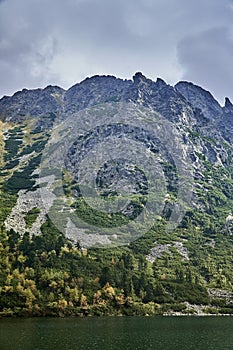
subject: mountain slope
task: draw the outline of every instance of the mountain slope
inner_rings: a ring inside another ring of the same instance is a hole
[[[181,82],[174,87],[168,85],[160,78],[155,82],[145,77],[140,73],[136,73],[132,80],[123,80],[110,76],[95,76],[75,85],[66,91],[58,87],[49,86],[45,89],[25,90],[0,100],[1,197],[0,202],[1,235],[0,252],[0,311],[2,315],[21,314],[45,315],[94,314],[162,314],[167,312],[198,313],[202,312],[221,313],[232,313],[233,253],[232,247],[233,219],[231,210],[233,202],[232,130],[233,106],[227,97],[224,108],[220,106],[210,93],[191,83]]]

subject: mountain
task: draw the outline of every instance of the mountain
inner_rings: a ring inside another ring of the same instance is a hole
[[[217,314],[231,314],[233,310],[232,286],[233,282],[232,260],[233,218],[232,214],[233,192],[232,140],[233,136],[233,105],[227,97],[223,107],[215,100],[211,93],[189,82],[179,82],[173,88],[160,78],[153,82],[138,71],[131,80],[124,80],[109,76],[92,76],[66,90],[56,86],[49,86],[44,89],[24,90],[0,99],[0,220],[1,224],[0,247],[0,315],[102,315],[117,314],[132,315],[177,313],[188,314],[212,313]]]

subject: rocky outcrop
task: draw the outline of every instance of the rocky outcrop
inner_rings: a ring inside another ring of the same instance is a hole
[[[225,104],[222,110],[223,112],[218,122],[218,127],[222,134],[224,138],[230,142],[232,142],[233,140],[233,106],[229,98],[226,98],[225,100]]]
[[[80,83],[76,84],[66,91],[64,98],[64,115],[68,116],[72,115],[85,108],[93,106],[99,103],[114,102],[118,102],[123,100],[127,94],[127,90],[132,88],[132,81],[126,80],[118,79],[113,76],[99,76],[97,75],[86,79]]]
[[[11,121],[15,122],[23,120],[27,116],[36,117],[40,117],[47,116],[51,114],[59,114],[62,110],[64,90],[62,88],[55,86],[48,86],[44,89],[38,89],[30,90],[24,89],[15,93],[12,97],[4,96],[0,101],[0,119],[7,121]]]
[[[220,105],[214,98],[210,92],[205,90],[202,88],[190,82],[187,82],[183,81],[181,82],[180,82],[175,85],[175,89],[181,93],[192,106],[193,108],[201,110],[203,114],[206,118],[211,120],[219,118],[222,114],[222,109]]]
[[[10,214],[5,221],[5,226],[7,230],[12,229],[22,235],[27,231],[30,231],[31,234],[37,235],[41,233],[40,229],[42,225],[46,220],[46,216],[50,209],[56,196],[51,192],[51,186],[54,181],[54,176],[52,175],[40,179],[36,184],[44,182],[47,185],[32,191],[22,190],[18,192],[18,197],[16,205],[13,208]],[[26,225],[25,217],[28,212],[34,208],[38,208],[40,211],[35,221],[30,229]]]
[[[183,260],[189,260],[189,253],[187,249],[187,248],[184,247],[182,242],[175,242],[171,244],[164,244],[166,245],[159,244],[156,242],[154,242],[155,246],[151,249],[150,253],[146,256],[146,259],[152,263],[157,259],[161,257],[164,253],[166,253],[172,257],[173,257],[173,255],[170,249],[172,247],[176,249],[178,253],[182,256]]]

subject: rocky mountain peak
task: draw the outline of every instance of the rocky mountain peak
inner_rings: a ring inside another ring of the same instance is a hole
[[[95,75],[94,77],[88,78],[81,82],[75,85],[68,89],[65,95],[64,100],[64,109],[66,114],[70,115],[77,112],[82,109],[92,106],[98,103],[113,102],[117,102],[123,99],[127,89],[132,85],[132,81],[127,80],[123,80],[109,75],[108,76],[102,75],[104,76]]]
[[[44,92],[55,93],[61,93],[61,94],[65,92],[66,91],[62,88],[56,85],[50,85],[46,86],[42,91]]]
[[[225,106],[221,107],[210,92],[190,82],[182,81],[176,84],[175,87],[169,85],[162,79],[158,77],[156,81],[149,79],[141,72],[136,72],[131,80],[124,80],[111,75],[97,75],[87,78],[81,82],[74,85],[66,91],[60,87],[49,85],[43,89],[39,88],[30,90],[26,89],[17,92],[11,97],[6,96],[0,99],[0,118],[3,120],[18,121],[27,116],[37,117],[39,121],[40,126],[48,127],[48,121],[52,114],[65,118],[85,108],[101,103],[124,102],[133,102],[143,106],[152,108],[169,120],[178,123],[188,123],[193,125],[202,124],[204,120],[208,122],[219,120],[221,125],[227,126],[229,120],[233,120],[233,106],[230,100],[226,96]]]
[[[33,117],[34,116],[38,117],[39,116],[47,115],[51,113],[59,113],[61,110],[61,106],[62,100],[65,90],[57,86],[52,86],[50,85],[43,89],[42,88],[27,90],[29,89],[24,89],[15,93],[12,97],[5,97],[0,100],[0,119],[14,121],[19,121],[23,117],[28,115]]]
[[[156,85],[160,88],[161,87],[167,86],[166,82],[162,79],[158,77],[156,81]]]
[[[205,117],[212,120],[218,118],[222,113],[222,109],[220,105],[210,92],[204,89],[203,88],[192,83],[191,82],[181,81],[175,85],[176,90],[180,92],[193,107],[196,108],[200,109]]]
[[[140,72],[136,72],[134,76],[133,75],[133,80],[134,84],[138,84],[137,85],[141,83],[147,83],[152,82],[151,80],[147,78]]]
[[[226,97],[225,100],[224,108],[227,109],[232,110],[233,112],[233,105],[228,97]]]

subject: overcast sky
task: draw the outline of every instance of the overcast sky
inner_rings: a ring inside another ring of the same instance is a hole
[[[0,0],[0,96],[12,94],[16,91],[25,88],[45,87],[50,84],[58,85],[67,88],[89,76],[96,74],[109,74],[124,78],[131,78],[136,71],[140,71],[153,80],[160,77],[172,85],[181,80],[191,81],[209,90],[222,104],[226,95],[233,100],[233,0],[66,0]]]

